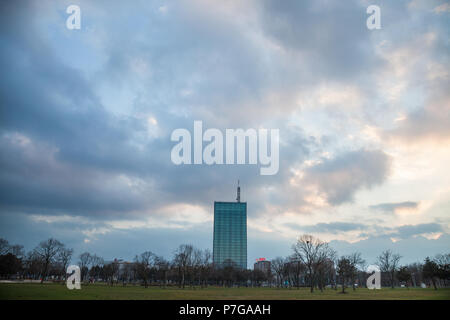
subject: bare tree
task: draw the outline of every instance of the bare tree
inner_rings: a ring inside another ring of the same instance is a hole
[[[107,280],[110,284],[112,286],[114,285],[114,281],[118,279],[118,276],[120,268],[119,269],[120,266],[117,260],[114,260],[114,261],[105,265],[103,269]]]
[[[10,247],[9,243],[6,239],[2,238],[0,238],[0,255],[7,255],[5,254],[9,253]]]
[[[86,269],[88,265],[89,267],[90,265],[89,276],[93,278],[93,282],[94,281],[100,277],[100,274],[103,267],[105,263],[103,258],[98,256],[96,254],[92,255],[89,255],[86,260],[87,260]]]
[[[168,278],[168,274],[170,267],[170,263],[165,259],[161,256],[156,256],[155,259],[155,267],[156,265],[158,271],[161,276],[162,280],[162,284],[164,288],[166,287]]]
[[[93,255],[91,255],[90,258],[89,264],[92,266],[101,266],[105,263],[103,258],[98,256],[95,254]]]
[[[85,253],[80,254],[79,259],[79,265],[81,273],[81,280],[84,281],[86,277],[87,273],[88,275],[89,265],[91,264],[93,256],[91,256],[91,254],[87,252],[83,252]]]
[[[290,286],[296,286],[298,290],[299,289],[302,282],[302,277],[304,277],[306,273],[306,267],[304,263],[294,254],[293,254],[286,259],[285,267],[283,273],[288,277]]]
[[[125,262],[122,264],[122,268],[120,268],[119,277],[122,281],[122,285],[125,286],[131,281],[133,273],[133,269],[134,263]]]
[[[358,267],[362,268],[364,266],[365,262],[360,252],[355,252],[350,254],[347,258],[349,261],[352,267],[352,272],[350,277],[352,282],[352,287],[354,291],[355,289],[355,280],[357,276],[358,272]]]
[[[147,251],[138,256],[135,257],[135,264],[137,275],[143,280],[145,288],[149,287],[148,286],[149,277],[150,273],[150,270],[154,264],[156,257],[152,252],[148,251]]]
[[[437,290],[436,278],[438,278],[439,272],[439,267],[437,263],[433,260],[432,260],[428,257],[427,257],[424,262],[423,267],[423,275],[424,279],[429,279],[433,285],[434,289]]]
[[[438,267],[438,275],[440,286],[447,286],[447,284],[450,279],[450,254],[439,254],[435,256],[434,261],[437,265]]]
[[[194,248],[192,255],[192,260],[191,269],[193,280],[192,278],[191,284],[191,288],[194,284],[195,279],[197,279],[200,286],[201,282],[201,278],[202,274],[201,273],[202,262],[202,257],[203,253],[201,249],[198,249]]]
[[[381,253],[382,254],[378,257],[377,264],[379,267],[381,272],[386,272],[389,276],[390,283],[392,288],[394,288],[394,286],[395,274],[398,268],[399,262],[401,258],[402,257],[398,254],[394,254],[391,250],[386,250]]]
[[[207,279],[210,273],[212,265],[212,255],[210,249],[206,249],[201,251],[200,258],[200,262],[199,266],[200,270],[199,269],[200,277],[200,284],[201,288],[206,287],[207,285]]]
[[[54,263],[57,256],[64,246],[61,242],[55,239],[51,238],[41,242],[34,250],[35,254],[42,260],[42,267],[43,265],[41,284],[47,276],[50,267],[52,263]]]
[[[330,257],[331,253],[328,243],[321,241],[321,240],[310,235],[302,235],[298,240],[296,244],[291,248],[293,249],[295,258],[300,260],[306,267],[308,274],[309,281],[310,287],[310,291],[313,292],[316,280],[318,270],[325,261]]]
[[[450,253],[446,254],[437,254],[434,259],[434,260],[438,265],[445,266],[450,266]]]
[[[284,258],[282,257],[275,257],[271,262],[271,267],[272,269],[275,273],[277,281],[277,287],[283,286],[282,285],[283,275],[286,262]]]
[[[404,266],[400,267],[397,273],[397,277],[399,281],[404,283],[408,290],[409,288],[409,280],[410,282],[412,278],[412,274],[411,272],[407,266]]]
[[[411,281],[413,286],[415,287],[423,281],[422,277],[423,275],[423,269],[422,271],[423,265],[424,264],[416,262],[408,265],[408,269],[411,273]]]
[[[8,241],[6,239],[0,238],[0,255],[5,255],[9,253],[10,253],[20,259],[25,257],[24,247],[21,245],[10,245]]]
[[[175,253],[174,262],[175,264],[178,268],[181,274],[181,286],[184,290],[185,286],[185,282],[186,274],[190,265],[192,264],[192,257],[194,249],[192,245],[185,244],[181,244],[176,250]]]
[[[335,251],[331,249],[330,249],[329,253],[329,257],[325,259],[322,263],[318,265],[316,273],[317,273],[317,282],[319,289],[323,292],[324,289],[327,283],[329,283],[334,280],[335,276]]]
[[[9,251],[10,253],[14,255],[18,258],[22,259],[25,255],[24,247],[21,245],[11,245]]]
[[[344,256],[343,256],[338,260],[337,269],[337,273],[341,279],[342,287],[342,293],[345,293],[345,287],[348,280],[352,278],[353,273],[355,272],[355,268],[352,264],[348,257]]]
[[[61,265],[62,269],[62,273],[64,276],[64,280],[66,280],[66,275],[67,277],[66,271],[69,264],[71,260],[73,253],[73,249],[65,248],[61,248],[61,249],[58,254],[57,259],[57,260]]]

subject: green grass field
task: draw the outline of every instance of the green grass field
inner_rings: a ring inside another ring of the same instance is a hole
[[[204,289],[197,288],[193,289],[187,288],[183,290],[176,288],[168,288],[164,289],[157,287],[128,286],[124,287],[120,285],[112,287],[105,285],[82,285],[82,290],[68,290],[65,285],[59,284],[0,284],[0,299],[45,299],[55,300],[62,299],[81,299],[96,300],[121,299],[136,300],[147,299],[151,300],[166,299],[198,299],[202,300],[213,299],[241,299],[245,300],[262,299],[290,300],[295,299],[316,299],[321,300],[348,299],[352,300],[365,299],[425,299],[450,300],[450,289],[414,289],[398,288],[394,289],[386,288],[379,290],[370,290],[363,288],[355,290],[347,290],[348,294],[342,294],[332,289],[328,289],[323,292],[317,291],[311,294],[307,288],[295,289],[260,288],[229,288],[211,287]]]

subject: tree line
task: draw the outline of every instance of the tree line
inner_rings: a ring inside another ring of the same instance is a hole
[[[41,242],[32,250],[26,254],[22,245],[10,245],[6,239],[0,239],[0,278],[5,279],[27,279],[43,281],[65,282],[67,268],[72,261],[80,267],[83,284],[102,282],[112,285],[134,285],[167,287],[172,286],[198,288],[204,288],[211,285],[228,287],[237,286],[269,286],[281,288],[291,288],[309,287],[310,291],[332,289],[345,293],[346,288],[356,289],[366,285],[366,280],[369,275],[366,271],[367,263],[359,252],[341,256],[325,242],[310,235],[302,235],[292,247],[292,254],[286,257],[278,257],[272,260],[270,270],[245,270],[238,268],[231,260],[220,268],[213,266],[212,255],[209,249],[202,250],[188,244],[181,244],[174,252],[170,260],[149,251],[139,254],[130,262],[119,260],[107,261],[95,254],[84,252],[77,257],[73,257],[74,250],[65,246],[62,242],[52,238]],[[378,257],[375,263],[381,271],[382,286],[389,286],[393,288],[398,286],[415,287],[425,284],[435,288],[448,286],[450,278],[450,254],[441,254],[432,258],[428,257],[421,263],[415,263],[407,265],[400,265],[401,256],[386,249]]]

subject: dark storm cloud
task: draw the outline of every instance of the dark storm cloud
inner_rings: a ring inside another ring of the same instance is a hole
[[[408,201],[404,201],[406,202],[390,203],[383,203],[375,205],[370,206],[370,208],[376,210],[380,210],[388,212],[392,212],[396,209],[401,209],[405,208],[409,209],[413,209],[417,208],[418,204],[418,202]]]
[[[379,63],[370,52],[373,48],[371,47],[369,34],[366,25],[367,16],[365,12],[366,7],[359,1],[346,1],[345,3],[330,1],[297,1],[293,0],[283,1],[264,0],[262,5],[263,19],[262,26],[273,39],[287,49],[295,52],[300,60],[304,60],[303,69],[311,72],[310,76],[316,77],[320,75],[328,80],[335,78],[341,79],[355,76],[372,69],[374,63]]]
[[[181,127],[190,130],[201,105],[209,106],[212,118],[205,122],[205,127],[240,127],[240,121],[251,117],[234,114],[232,110],[244,109],[233,99],[245,99],[249,95],[257,97],[266,83],[260,72],[265,69],[258,61],[258,51],[242,38],[233,36],[233,31],[226,28],[227,22],[223,20],[211,21],[204,12],[197,15],[213,25],[210,29],[202,27],[205,22],[196,20],[186,12],[176,12],[171,21],[154,20],[161,27],[170,22],[171,30],[163,40],[161,36],[137,43],[132,41],[144,37],[150,26],[145,24],[135,33],[128,33],[134,25],[125,24],[125,28],[120,27],[108,19],[103,27],[110,29],[103,41],[107,46],[106,66],[91,79],[56,55],[47,39],[35,27],[40,17],[31,3],[28,8],[9,4],[7,19],[3,20],[2,37],[1,66],[7,76],[0,79],[2,172],[0,182],[2,205],[3,209],[56,214],[58,210],[79,215],[117,215],[139,210],[149,211],[171,202],[184,202],[207,205],[214,199],[233,200],[236,179],[250,187],[242,190],[245,200],[259,199],[259,189],[254,187],[266,181],[276,185],[289,174],[289,164],[301,161],[308,152],[308,142],[301,131],[282,128],[282,135],[286,137],[281,156],[282,166],[279,176],[265,179],[259,176],[254,166],[174,166],[170,160],[170,151],[173,145],[169,138],[171,130]],[[151,64],[155,77],[145,83],[148,89],[135,103],[138,112],[151,112],[158,120],[159,137],[146,139],[147,119],[129,115],[117,115],[110,112],[96,91],[99,83],[118,83],[110,88],[119,90],[129,79],[133,80],[130,57],[140,57]],[[191,77],[201,79],[195,90],[194,96],[184,101],[177,93],[191,81]],[[187,116],[173,113],[171,105],[193,111]],[[217,93],[227,99],[227,105],[213,102],[221,100]],[[226,183],[216,183],[225,176],[231,179]],[[263,203],[254,205],[255,212],[262,208]],[[203,60],[202,66],[191,62]],[[208,65],[223,69],[212,70]],[[244,128],[256,123],[249,121]],[[188,38],[196,39],[194,45]],[[226,80],[226,73],[233,77]],[[145,138],[136,141],[136,136]]]
[[[232,126],[252,126],[261,122],[261,115],[273,114],[275,110],[271,109],[261,101],[266,92],[274,90],[274,86],[282,87],[277,82],[281,73],[280,69],[281,65],[275,61],[268,61],[262,53],[260,45],[242,31],[242,27],[229,17],[215,10],[210,10],[198,3],[181,3],[175,6],[168,5],[170,14],[161,17],[153,12],[150,19],[144,19],[138,12],[145,12],[147,6],[138,3],[134,8],[136,19],[147,21],[138,29],[132,24],[118,25],[113,18],[99,27],[116,32],[106,32],[101,40],[105,44],[106,66],[99,74],[103,83],[108,83],[114,88],[120,88],[127,80],[136,76],[135,71],[130,67],[136,57],[151,65],[151,75],[145,79],[145,90],[142,94],[146,101],[138,107],[142,110],[152,109],[158,117],[167,118],[167,111],[171,111],[172,116],[186,116],[190,119],[201,118],[213,127]]]
[[[7,20],[3,20],[2,33],[1,68],[8,77],[2,76],[0,80],[1,130],[1,155],[2,171],[0,183],[2,208],[33,208],[29,211],[58,209],[80,214],[108,210],[117,211],[130,210],[142,207],[143,199],[139,199],[132,191],[120,185],[117,175],[121,173],[145,173],[145,163],[149,163],[151,158],[141,152],[130,143],[132,132],[143,130],[142,123],[132,118],[118,119],[106,112],[90,85],[78,71],[64,65],[61,61],[49,48],[45,40],[33,32],[33,11],[24,17],[25,8],[19,7],[9,7]]]
[[[126,187],[119,177],[91,167],[82,167],[65,163],[57,160],[54,151],[48,145],[31,142],[27,142],[25,137],[13,136],[1,136],[1,148],[0,163],[2,170],[0,177],[0,190],[1,208],[9,210],[24,210],[31,213],[56,213],[60,210],[75,214],[108,213],[112,215],[125,211],[143,209],[144,200],[131,189]]]
[[[334,205],[344,203],[352,200],[355,192],[362,188],[370,188],[383,182],[390,172],[390,160],[388,155],[379,150],[359,150],[342,154],[333,159],[325,161],[307,170],[304,180],[308,183],[316,185],[319,189],[319,192],[324,195],[329,203]]]
[[[341,3],[326,1],[250,2],[248,13],[238,6],[229,12],[219,5],[209,6],[201,2],[130,2],[109,1],[81,2],[83,21],[81,30],[72,32],[65,29],[65,9],[69,2],[45,2],[9,1],[0,5],[0,232],[14,243],[33,243],[30,248],[50,235],[66,240],[78,250],[91,250],[109,258],[120,256],[129,258],[129,247],[136,248],[134,254],[150,249],[169,256],[174,247],[184,241],[200,246],[211,241],[211,223],[182,229],[114,228],[106,223],[112,219],[144,219],[155,214],[163,206],[184,203],[200,206],[212,213],[213,200],[234,201],[237,178],[241,180],[243,200],[248,201],[250,219],[264,214],[268,206],[276,207],[276,213],[288,209],[298,213],[308,194],[304,187],[314,186],[332,206],[351,201],[357,191],[384,183],[389,173],[390,159],[382,150],[369,151],[352,145],[350,152],[332,149],[341,139],[340,133],[333,136],[313,137],[290,117],[298,110],[297,93],[307,94],[325,80],[357,84],[363,93],[371,92],[373,83],[367,84],[382,64],[373,52],[373,35],[365,27],[365,6],[355,1]],[[203,120],[205,128],[280,128],[280,170],[277,176],[263,177],[256,166],[174,166],[170,160],[170,133],[177,128],[192,130],[193,120]],[[336,156],[306,170],[298,191],[289,184],[294,168],[323,151],[329,151]],[[305,227],[308,232],[344,232],[364,229],[364,224],[331,222]],[[406,2],[395,3],[386,8],[388,22],[400,17],[405,24],[411,22],[409,14],[404,13]],[[257,241],[248,245],[264,257],[270,236],[261,234]],[[437,127],[444,132],[446,117],[433,112],[423,131],[432,131],[432,121],[441,121]],[[404,132],[411,136],[422,115],[418,112]],[[35,215],[54,215],[65,219],[47,222],[34,219]],[[157,134],[149,136],[149,115],[157,119]],[[347,116],[337,105],[330,118],[346,120]],[[438,228],[414,227],[402,229],[405,234]],[[282,248],[272,234],[274,250]],[[168,13],[158,11],[164,4]],[[318,124],[326,129],[330,123]],[[406,31],[397,31],[400,38]]]

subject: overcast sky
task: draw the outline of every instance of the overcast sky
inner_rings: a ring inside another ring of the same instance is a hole
[[[147,249],[170,258],[176,246],[185,243],[212,250],[213,201],[235,201],[237,179],[241,181],[241,199],[248,202],[248,266],[258,257],[286,256],[299,235],[308,233],[330,242],[340,255],[359,250],[370,264],[382,250],[389,248],[403,256],[401,263],[413,262],[450,250],[450,110],[449,57],[450,3],[442,0],[376,1],[267,1],[77,1],[1,1],[0,10],[0,236],[31,250],[40,241],[53,236],[74,249],[77,256],[85,250],[104,257],[130,259]],[[261,176],[256,165],[174,165],[170,159],[172,131],[177,128],[192,130],[194,120],[202,120],[204,128],[280,129],[280,166],[277,175]],[[67,7],[73,3],[81,7],[81,30],[66,29]],[[366,8],[373,3],[381,7],[381,30],[368,30]]]

